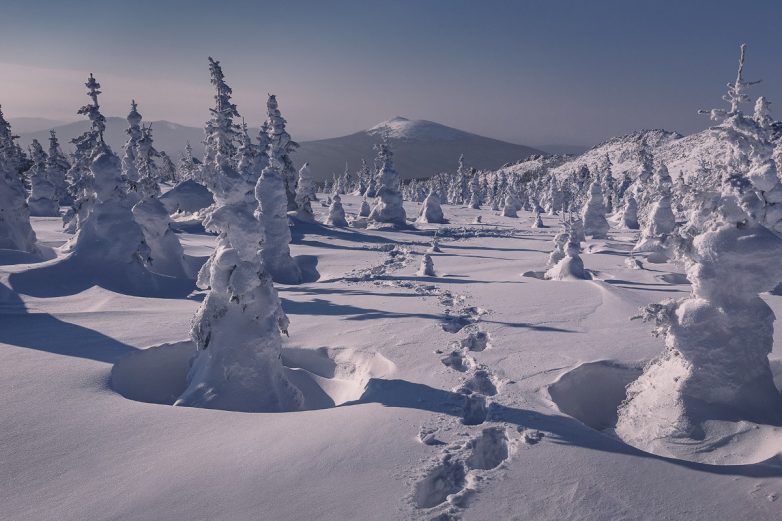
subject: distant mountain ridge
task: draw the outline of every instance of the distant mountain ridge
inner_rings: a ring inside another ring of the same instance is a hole
[[[314,177],[322,180],[344,171],[346,164],[351,171],[359,170],[362,158],[371,166],[376,153],[373,147],[385,139],[393,149],[396,168],[404,179],[426,177],[442,172],[455,171],[460,153],[465,155],[467,165],[479,169],[496,169],[505,164],[519,161],[532,155],[546,153],[538,149],[485,137],[426,120],[412,120],[397,116],[365,130],[341,137],[303,142],[293,157],[297,168],[309,161]],[[155,147],[177,158],[189,141],[198,157],[202,151],[203,129],[181,125],[163,120],[144,122],[152,125]],[[125,118],[107,117],[104,138],[111,147],[119,153],[127,139]],[[65,150],[70,150],[70,141],[87,130],[90,124],[86,120],[53,127]],[[35,138],[44,145],[49,136],[48,128],[30,132],[19,132],[21,145],[28,146]],[[250,128],[251,135],[255,136],[259,130]]]

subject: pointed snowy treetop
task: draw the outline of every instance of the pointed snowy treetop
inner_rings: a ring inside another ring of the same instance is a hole
[[[727,111],[723,109],[699,110],[699,114],[709,114],[711,120],[718,121],[728,117],[740,114],[740,105],[751,100],[746,93],[748,87],[760,83],[761,80],[751,81],[745,81],[743,75],[745,60],[746,44],[740,44],[740,56],[736,79],[735,81],[727,84],[728,92],[721,98],[730,104],[730,109]]]
[[[298,143],[292,141],[290,134],[286,131],[286,120],[283,118],[279,109],[277,100],[275,95],[269,94],[267,102],[267,113],[268,117],[264,125],[265,130],[271,146],[271,158],[275,160],[281,160],[298,147]]]
[[[226,84],[223,72],[219,62],[209,57],[210,82],[214,86],[216,91],[214,96],[215,106],[210,109],[211,117],[206,124],[205,132],[206,136],[204,143],[206,148],[205,162],[209,163],[214,161],[225,162],[234,157],[237,149],[237,144],[240,140],[240,133],[239,126],[234,123],[234,118],[240,117],[235,104],[231,103],[232,89]]]
[[[98,101],[98,95],[101,94],[100,85],[94,77],[91,72],[85,85],[87,88],[87,94],[91,99],[92,103],[81,107],[76,114],[85,115],[90,119],[92,126],[92,130],[96,135],[96,139],[102,143],[103,141],[103,134],[105,130],[105,118],[100,111],[100,107]]]
[[[141,115],[137,109],[137,104],[134,99],[131,102],[131,110],[126,118],[131,128],[138,127],[142,119]],[[127,130],[128,133],[131,133],[130,130]]]

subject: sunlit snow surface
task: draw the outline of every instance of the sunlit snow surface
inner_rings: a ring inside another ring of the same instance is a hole
[[[556,217],[542,216],[547,228],[533,230],[529,212],[510,219],[494,212],[442,205],[449,225],[421,225],[400,231],[297,225],[293,230],[292,254],[301,257],[310,281],[298,286],[277,286],[291,325],[282,355],[286,371],[306,397],[304,412],[252,414],[171,406],[187,368],[189,326],[203,294],[177,292],[150,297],[124,295],[93,285],[94,273],[63,272],[68,280],[56,281],[59,259],[25,265],[30,259],[0,251],[0,408],[0,518],[12,520],[166,520],[431,519],[693,519],[778,519],[782,503],[782,433],[773,427],[738,424],[713,430],[723,435],[704,448],[683,446],[682,456],[700,463],[645,454],[612,436],[615,409],[624,396],[623,389],[663,347],[642,322],[629,320],[645,304],[686,295],[690,287],[674,264],[647,264],[639,271],[624,264],[636,236],[612,228],[608,239],[588,242],[581,257],[593,280],[548,281],[520,274],[543,272],[558,229]],[[187,254],[196,260],[210,253],[215,238],[189,225],[179,236]],[[34,229],[43,245],[57,247],[67,239],[57,218],[33,218]],[[436,276],[416,275],[436,229],[441,253],[430,253]],[[782,328],[778,326],[771,368],[782,377]],[[350,220],[359,209],[360,198],[345,195],[342,202]],[[764,296],[778,316],[782,316],[781,297]],[[419,205],[405,202],[408,217],[418,216]],[[313,203],[318,220],[325,220],[327,208]]]

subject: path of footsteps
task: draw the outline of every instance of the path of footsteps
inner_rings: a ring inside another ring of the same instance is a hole
[[[456,294],[433,283],[394,279],[392,273],[408,265],[422,253],[415,251],[411,245],[388,245],[371,248],[388,253],[382,264],[353,271],[344,280],[351,282],[369,282],[407,289],[423,296],[435,296],[444,309],[441,327],[444,331],[463,337],[452,342],[447,352],[436,350],[443,364],[451,370],[464,375],[453,391],[455,397],[460,397],[462,403],[457,406],[462,418],[443,415],[434,420],[434,426],[421,426],[418,439],[421,443],[438,448],[438,453],[421,468],[411,471],[411,493],[407,499],[415,517],[444,521],[458,519],[469,503],[469,499],[499,474],[503,464],[513,455],[519,443],[533,445],[542,440],[543,433],[522,428],[515,429],[491,418],[492,403],[499,397],[503,382],[486,365],[479,363],[473,355],[491,348],[491,336],[480,328],[480,318],[490,312],[479,307],[467,305],[465,296]],[[463,438],[447,443],[438,439],[439,434],[455,436]],[[495,423],[491,426],[484,426],[485,421]],[[461,236],[472,236],[471,232]]]

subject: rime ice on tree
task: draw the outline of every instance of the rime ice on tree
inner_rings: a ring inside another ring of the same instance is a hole
[[[421,223],[427,223],[431,224],[438,223],[445,223],[446,221],[440,203],[439,197],[433,188],[432,188],[423,203],[418,217],[416,222]]]
[[[326,224],[338,227],[348,227],[348,223],[345,217],[345,212],[341,203],[341,198],[338,193],[334,193],[331,204],[329,207],[329,211]]]
[[[34,139],[31,146],[31,156],[33,163],[28,175],[29,175],[31,186],[31,193],[27,200],[30,215],[47,217],[54,216],[59,216],[59,203],[57,199],[56,188],[49,178],[46,166],[47,160],[47,156],[39,142]]]
[[[124,146],[124,154],[122,160],[123,173],[131,184],[135,184],[139,179],[139,174],[136,156],[136,152],[138,143],[142,138],[142,130],[140,124],[143,116],[138,112],[136,103],[133,99],[131,102],[131,109],[127,117],[129,127],[125,130],[129,137]]]
[[[311,203],[316,200],[316,186],[309,167],[309,163],[305,163],[299,170],[298,177],[298,185],[296,194],[297,214],[299,218],[309,221],[314,221],[314,217]]]
[[[399,190],[400,180],[399,175],[394,168],[392,158],[393,154],[386,143],[382,143],[376,146],[378,153],[378,161],[381,166],[379,174],[380,180],[380,188],[378,192],[378,200],[369,217],[369,221],[379,223],[387,223],[399,226],[404,226],[406,222],[406,214],[402,204],[402,196]]]
[[[584,232],[587,236],[591,236],[596,239],[602,239],[607,238],[607,233],[610,227],[605,217],[605,208],[603,202],[602,190],[599,182],[596,179],[590,186],[589,196],[582,212]]]
[[[49,181],[55,185],[56,197],[60,205],[69,205],[73,202],[68,191],[68,185],[66,176],[70,166],[60,147],[55,131],[50,131],[49,145],[46,162],[46,171]]]
[[[185,263],[183,250],[178,238],[171,228],[169,213],[159,199],[160,193],[154,162],[154,157],[159,155],[153,146],[151,128],[144,128],[136,144],[135,160],[139,177],[138,184],[141,199],[132,207],[132,212],[136,220],[143,230],[145,240],[150,250],[149,269],[154,272],[173,277],[186,277]]]
[[[726,150],[722,191],[716,201],[710,197],[700,197],[690,212],[690,227],[702,232],[680,250],[687,263],[687,276],[692,284],[692,296],[676,301],[670,300],[646,308],[646,318],[656,321],[658,333],[665,336],[665,352],[647,366],[640,378],[628,386],[626,400],[620,408],[616,431],[626,442],[662,455],[682,450],[683,440],[699,449],[712,443],[723,443],[724,433],[709,433],[713,425],[741,420],[778,424],[782,419],[782,398],[774,383],[768,357],[772,349],[774,312],[758,295],[773,288],[782,278],[782,190],[766,129],[740,112],[739,107],[746,99],[743,89],[749,84],[742,77],[745,48],[742,44],[738,76],[725,98],[730,104],[730,111],[711,111],[725,115],[722,124],[711,129],[712,137]]]
[[[288,284],[299,284],[302,280],[301,270],[290,254],[289,244],[291,237],[287,213],[286,178],[290,160],[288,154],[295,147],[285,128],[285,119],[281,116],[275,95],[270,95],[267,102],[267,135],[270,141],[267,149],[268,165],[262,171],[258,180],[255,193],[260,204],[259,209],[265,230],[265,246],[263,250],[263,259],[267,270],[276,282]]]
[[[0,108],[0,249],[10,249],[34,253],[38,251],[36,244],[36,236],[30,224],[28,208],[25,199],[26,192],[17,171],[16,148],[10,125],[5,119]]]
[[[207,147],[216,147],[207,151],[205,169],[210,172],[208,187],[214,196],[215,205],[204,221],[205,227],[219,233],[216,249],[198,274],[198,285],[209,290],[194,319],[191,334],[197,350],[187,377],[187,387],[175,405],[247,411],[286,411],[300,409],[303,395],[286,378],[281,360],[282,339],[281,332],[287,332],[288,320],[282,309],[271,279],[265,268],[259,248],[264,248],[264,224],[255,211],[258,204],[253,190],[257,188],[254,178],[243,178],[224,156],[219,147],[220,140],[213,133],[225,132],[217,127],[233,123],[218,121],[218,109],[206,127]],[[216,62],[210,61],[210,69],[214,77],[218,71],[222,82],[222,72]]]

